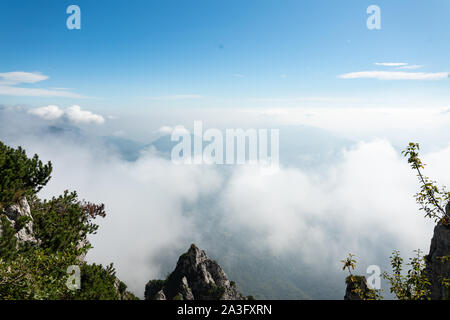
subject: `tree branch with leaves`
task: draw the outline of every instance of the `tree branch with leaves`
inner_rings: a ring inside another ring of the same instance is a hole
[[[423,174],[421,170],[425,169],[425,165],[419,157],[419,153],[420,147],[418,143],[411,142],[408,146],[401,154],[408,158],[408,162],[411,166],[411,168],[417,172],[417,176],[421,184],[420,191],[415,195],[416,201],[422,207],[419,209],[425,211],[427,217],[440,221],[446,225],[449,225],[450,219],[450,214],[448,210],[450,199],[450,192],[447,191],[445,186],[439,188],[436,184],[436,181],[432,180]]]

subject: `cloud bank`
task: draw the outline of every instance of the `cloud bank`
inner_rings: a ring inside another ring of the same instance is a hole
[[[28,110],[28,113],[35,115],[43,119],[48,120],[56,120],[65,117],[71,122],[78,124],[103,124],[105,121],[104,117],[100,115],[92,113],[92,112],[87,110],[83,110],[80,106],[76,105],[70,107],[64,110],[57,106],[52,105],[36,108]]]
[[[79,144],[65,136],[46,137],[17,135],[16,145],[22,145],[29,154],[38,153],[43,161],[51,160],[54,168],[52,181],[41,192],[41,197],[50,197],[61,193],[66,189],[77,190],[82,199],[105,203],[108,214],[106,218],[98,221],[101,225],[98,234],[91,239],[94,248],[88,255],[89,261],[106,264],[114,261],[118,275],[137,294],[142,297],[145,283],[150,279],[163,277],[169,270],[164,262],[165,257],[171,256],[170,269],[176,261],[176,255],[194,242],[207,250],[219,243],[225,245],[237,260],[247,254],[241,247],[231,246],[228,241],[231,237],[235,243],[243,243],[255,251],[267,249],[276,256],[290,256],[302,261],[291,268],[302,268],[303,278],[332,273],[342,283],[343,276],[340,272],[340,260],[350,252],[356,254],[361,265],[377,264],[382,266],[387,262],[392,249],[400,249],[404,255],[419,247],[427,252],[432,233],[433,223],[423,218],[413,198],[418,186],[415,176],[404,159],[388,140],[382,139],[362,141],[351,148],[341,149],[342,157],[318,171],[283,166],[277,173],[262,176],[256,166],[235,166],[226,171],[220,166],[175,165],[150,149],[143,153],[136,162],[123,161],[109,149],[99,144]],[[436,149],[424,155],[424,161],[428,163],[426,174],[444,184],[450,185],[450,176],[447,169],[450,147]],[[43,117],[56,117],[59,109],[48,106],[40,111]],[[299,156],[304,155],[303,150],[289,150]],[[22,131],[11,121],[5,121],[17,130]],[[163,131],[169,133],[174,127],[166,127]]]

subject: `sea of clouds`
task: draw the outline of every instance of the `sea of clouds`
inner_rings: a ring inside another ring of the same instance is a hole
[[[91,238],[94,248],[88,255],[89,261],[106,264],[113,261],[119,277],[138,295],[142,296],[145,283],[166,273],[160,256],[175,254],[194,242],[208,251],[208,244],[203,235],[214,233],[204,214],[206,205],[216,228],[234,234],[248,231],[246,242],[259,248],[263,247],[275,254],[299,255],[304,263],[324,272],[334,272],[340,268],[340,261],[350,252],[355,253],[363,266],[374,264],[384,265],[393,249],[400,249],[406,255],[419,248],[427,253],[434,223],[423,217],[413,197],[418,188],[417,178],[399,151],[399,144],[405,141],[403,125],[392,120],[401,111],[393,110],[389,116],[391,126],[384,121],[378,130],[376,124],[359,111],[355,111],[354,116],[359,115],[357,126],[365,129],[351,131],[349,122],[350,114],[328,125],[335,134],[343,134],[355,141],[351,146],[342,148],[339,158],[319,170],[308,170],[291,166],[282,166],[279,171],[270,175],[262,175],[256,166],[235,166],[224,172],[220,166],[194,165],[176,165],[152,148],[143,149],[137,161],[126,161],[87,134],[81,141],[68,134],[42,134],[42,128],[49,126],[103,125],[107,118],[75,106],[65,109],[50,106],[46,109],[6,108],[0,110],[1,123],[0,140],[14,146],[22,145],[30,154],[37,153],[44,161],[51,160],[54,167],[52,180],[40,195],[45,198],[60,194],[66,189],[77,190],[81,199],[105,203],[108,215],[99,222],[101,226],[99,233]],[[427,113],[426,126],[419,118],[424,116],[420,110],[402,110],[407,115],[418,113],[408,130],[414,133],[414,137],[429,143],[423,156],[427,174],[442,184],[450,185],[450,171],[448,165],[450,146],[446,140],[450,115],[434,109],[436,121],[432,122],[433,116]],[[317,112],[313,121],[296,109],[289,118],[284,111],[275,115],[268,111],[254,110],[254,117],[267,125],[267,114],[271,114],[272,125],[284,126],[283,117],[290,125],[303,124],[325,128],[330,116],[326,111]],[[422,140],[417,130],[433,124],[431,131],[424,131]],[[229,128],[239,127],[240,123],[230,123]],[[202,214],[201,219],[196,214],[196,207]],[[290,150],[301,155],[303,150]],[[343,124],[340,131],[338,124],[340,120]],[[206,203],[204,198],[215,199]],[[235,111],[245,114],[249,111]]]

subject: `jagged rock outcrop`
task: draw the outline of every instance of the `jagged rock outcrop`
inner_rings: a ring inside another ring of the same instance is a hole
[[[367,284],[366,278],[363,276],[349,276],[346,280],[347,285],[344,300],[363,300],[362,296],[363,297],[365,297],[370,290],[370,289]]]
[[[19,242],[28,242],[37,243],[37,241],[33,234],[33,219],[31,213],[30,207],[26,199],[22,196],[16,204],[12,204],[3,209],[3,213],[11,224],[15,229],[22,219],[28,220],[20,230],[15,235]],[[0,235],[1,233],[1,227],[0,229]]]
[[[447,288],[442,285],[442,279],[450,279],[450,261],[441,261],[440,257],[450,256],[450,227],[440,223],[434,228],[434,233],[431,242],[429,254],[426,257],[426,272],[431,284],[430,289],[431,293],[429,298],[433,300],[441,300],[446,298],[450,298],[450,296]]]
[[[204,251],[192,244],[188,251],[180,256],[175,269],[166,280],[152,280],[147,283],[145,290],[145,300],[245,300],[246,298],[238,292],[237,288],[234,282],[230,281],[223,270],[216,261],[209,259]]]

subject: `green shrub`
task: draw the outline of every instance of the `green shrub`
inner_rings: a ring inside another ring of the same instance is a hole
[[[33,158],[28,158],[25,151],[20,146],[16,149],[7,146],[0,142],[0,209],[16,201],[21,197],[31,195],[39,191],[49,181],[52,170],[52,166],[49,161],[45,166],[36,154]]]
[[[63,195],[55,197],[48,201],[41,201],[35,194],[49,181],[52,168],[50,163],[43,165],[36,154],[32,159],[27,158],[24,149],[13,149],[0,142],[0,300],[9,299],[25,300],[30,299],[87,299],[91,300],[128,299],[137,299],[134,295],[126,291],[126,284],[118,281],[112,264],[106,267],[81,261],[79,257],[87,252],[91,247],[86,240],[89,235],[97,233],[98,227],[93,221],[98,216],[105,217],[104,206],[78,200],[77,193],[65,191]],[[25,196],[30,205],[34,227],[33,236],[37,241],[33,243],[18,243],[16,233],[25,227],[30,220],[30,217],[19,217],[13,227],[2,211],[8,205],[20,198]],[[66,285],[68,277],[67,268],[74,265],[79,265],[81,273],[81,289],[73,291],[69,290]]]
[[[77,199],[77,193],[65,191],[63,195],[53,198],[49,201],[41,201],[35,197],[31,203],[31,210],[34,222],[35,236],[41,240],[41,246],[49,249],[55,251],[71,248],[75,245],[86,239],[89,234],[95,234],[99,226],[92,222],[96,215],[92,216],[83,203]],[[78,248],[80,254],[84,253],[91,247],[87,245],[82,248]],[[100,215],[104,216],[103,210]]]
[[[116,277],[115,275],[115,271],[112,264],[111,264],[105,268],[101,265],[92,264],[92,265],[85,263],[81,265],[81,289],[76,291],[74,299],[81,300],[118,300],[120,297],[119,293],[115,286]]]

